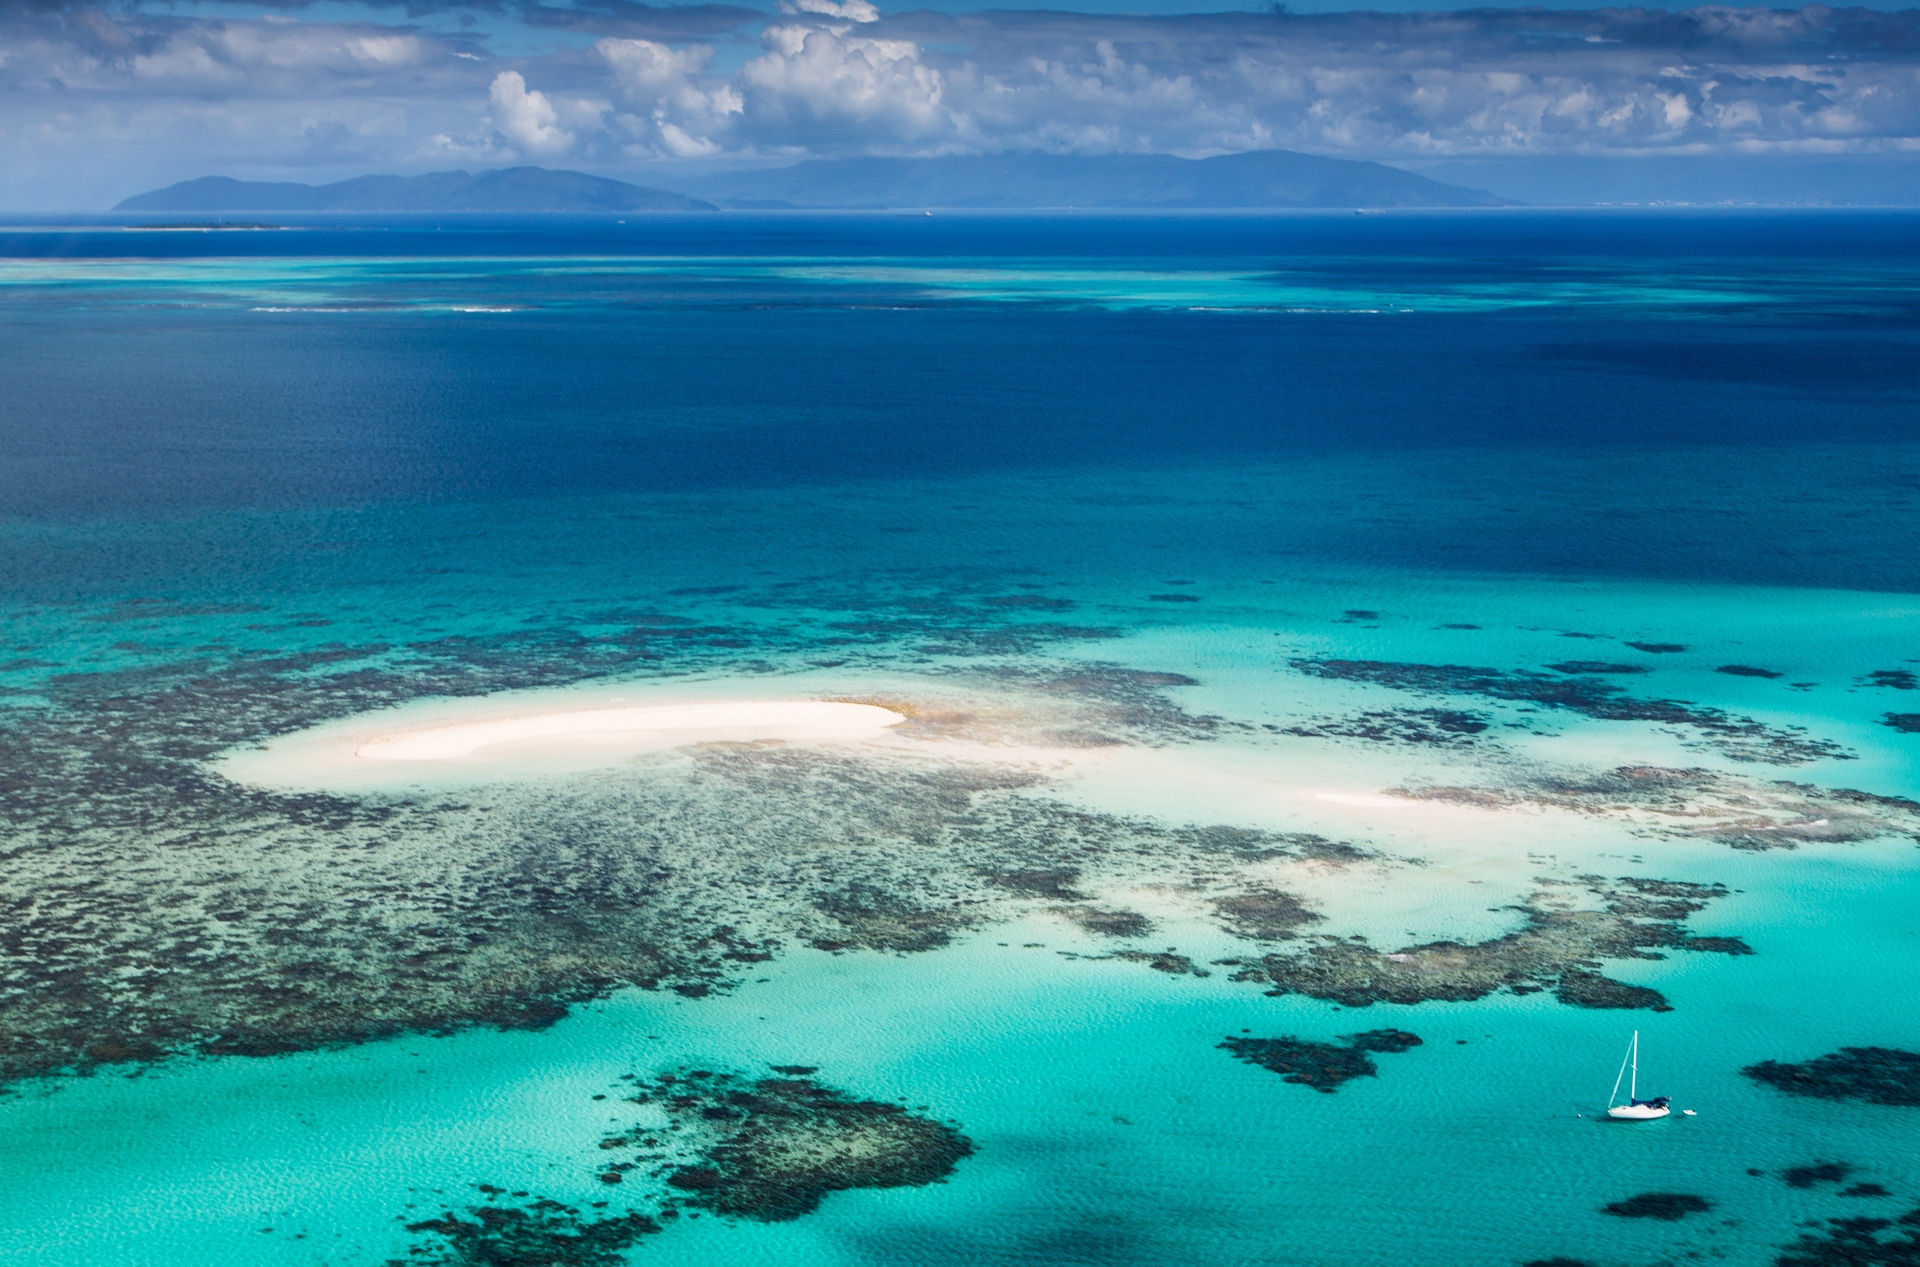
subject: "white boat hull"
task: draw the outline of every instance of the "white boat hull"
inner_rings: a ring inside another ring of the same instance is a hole
[[[1627,1105],[1614,1107],[1607,1110],[1607,1117],[1617,1120],[1638,1121],[1659,1119],[1670,1115],[1670,1108],[1645,1105]]]

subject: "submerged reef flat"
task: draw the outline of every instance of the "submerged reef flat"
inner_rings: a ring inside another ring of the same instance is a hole
[[[1627,877],[1614,882],[1587,876],[1579,887],[1548,881],[1516,910],[1526,918],[1524,929],[1473,945],[1441,940],[1384,953],[1357,937],[1319,936],[1302,952],[1239,960],[1235,980],[1270,985],[1272,995],[1301,994],[1350,1006],[1474,1000],[1504,989],[1523,994],[1551,987],[1562,1002],[1578,1007],[1669,1009],[1661,993],[1600,975],[1600,959],[1659,959],[1659,950],[1676,949],[1735,955],[1752,953],[1738,938],[1695,938],[1682,927],[1686,917],[1727,892],[1725,887]],[[1578,892],[1599,900],[1598,907],[1578,904]]]
[[[1166,693],[1189,679],[1108,665],[951,670],[927,676],[915,700],[895,701],[923,750],[889,756],[779,744],[715,743],[685,749],[649,764],[520,786],[411,794],[286,793],[234,783],[210,771],[206,761],[229,747],[422,689],[411,677],[364,664],[361,650],[194,674],[101,674],[55,684],[56,708],[21,713],[0,735],[7,759],[6,981],[0,988],[0,1079],[159,1058],[176,1051],[262,1056],[414,1030],[551,1024],[573,1003],[631,985],[697,995],[730,987],[791,944],[905,953],[936,948],[956,933],[1039,908],[1064,912],[1117,937],[1145,929],[1147,918],[1100,901],[1104,891],[1171,885],[1206,899],[1263,893],[1266,864],[1292,858],[1345,866],[1367,851],[1311,834],[1183,825],[1090,812],[1046,798],[1043,771],[1019,755],[1025,745],[1153,744],[1206,738],[1213,723],[1184,712]],[[943,756],[947,740],[975,754],[962,761]]]
[[[1323,921],[1323,916],[1305,907],[1294,896],[1270,890],[1222,896],[1211,903],[1226,930],[1243,939],[1261,941],[1294,939],[1300,926]]]
[[[1282,728],[1282,733],[1313,738],[1356,739],[1372,742],[1455,748],[1470,746],[1474,737],[1487,730],[1490,723],[1479,715],[1461,711],[1427,708],[1366,711],[1353,717],[1334,719],[1317,719],[1307,724]]]
[[[1290,1037],[1273,1038],[1227,1037],[1219,1046],[1242,1060],[1284,1075],[1283,1081],[1329,1094],[1335,1092],[1340,1084],[1358,1077],[1377,1077],[1378,1069],[1367,1053],[1374,1052],[1402,1053],[1424,1042],[1419,1036],[1404,1030],[1382,1029],[1349,1036],[1343,1043],[1321,1043]]]
[[[1882,1105],[1920,1107],[1920,1053],[1881,1047],[1849,1047],[1800,1063],[1765,1061],[1743,1068],[1743,1075],[1788,1094],[1823,1099],[1853,1099]]]
[[[1800,843],[1848,843],[1899,836],[1920,840],[1920,801],[1847,789],[1825,789],[1799,782],[1753,780],[1700,768],[1626,766],[1603,772],[1566,773],[1524,772],[1499,787],[1420,786],[1389,789],[1386,795],[1489,809],[1546,808],[1625,818],[1638,829],[1665,838],[1696,838],[1750,851],[1797,847]]]
[[[1657,895],[1639,879],[1595,887],[1599,908],[1563,904],[1568,889],[1547,887],[1515,909],[1524,926],[1487,943],[1435,942],[1388,953],[1328,931],[1324,916],[1276,881],[1282,867],[1406,866],[1368,847],[1326,836],[1097,812],[1047,794],[1064,754],[1199,743],[1259,729],[1182,708],[1188,676],[1111,663],[949,659],[910,673],[886,655],[1001,655],[1080,635],[1013,619],[1033,596],[993,594],[969,603],[929,600],[831,621],[831,647],[888,671],[847,675],[826,703],[882,708],[901,719],[868,748],[712,741],[525,783],[420,790],[288,791],[226,779],[213,764],[225,754],[406,702],[580,683],[656,665],[763,674],[800,639],[638,610],[591,613],[599,634],[552,630],[406,645],[333,646],[304,653],[53,677],[0,728],[0,808],[6,830],[4,980],[0,982],[0,1081],[196,1052],[257,1057],[420,1030],[550,1025],[576,1003],[631,986],[695,996],[731,989],[794,946],[844,953],[923,953],[995,922],[1045,912],[1118,944],[1116,956],[1171,975],[1206,975],[1179,949],[1128,945],[1164,924],[1156,900],[1201,916],[1244,945],[1238,974],[1274,989],[1339,1000],[1478,998],[1497,989],[1549,989],[1574,1006],[1666,1006],[1659,995],[1606,978],[1603,960],[1676,948],[1744,953],[1738,940],[1687,937],[1684,916],[1720,891],[1698,887]],[[1913,812],[1910,803],[1801,789],[1878,823]],[[1476,723],[1441,710],[1422,722],[1462,736]]]
[[[1771,727],[1757,720],[1682,701],[1629,696],[1621,686],[1592,673],[1572,674],[1385,661],[1299,658],[1289,662],[1297,671],[1325,679],[1361,682],[1414,693],[1473,696],[1568,711],[1599,720],[1645,722],[1673,728],[1733,761],[1788,766],[1823,760],[1846,759],[1853,755],[1837,743],[1808,736],[1803,729]]]
[[[813,1211],[830,1192],[852,1189],[921,1186],[942,1180],[974,1149],[970,1140],[950,1126],[909,1112],[898,1104],[851,1098],[810,1078],[792,1075],[753,1079],[727,1072],[685,1070],[635,1085],[633,1103],[659,1106],[668,1115],[678,1156],[654,1167],[680,1205],[758,1221],[788,1221]],[[660,1134],[638,1126],[601,1144],[617,1156],[638,1142],[637,1165],[657,1158]],[[631,1164],[614,1161],[606,1173],[617,1175]]]

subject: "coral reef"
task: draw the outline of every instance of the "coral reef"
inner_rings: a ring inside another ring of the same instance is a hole
[[[1712,1208],[1711,1202],[1699,1195],[1658,1192],[1639,1194],[1601,1207],[1603,1213],[1624,1218],[1647,1218],[1665,1221],[1677,1221],[1690,1214],[1706,1212]]]
[[[1163,952],[1122,951],[1103,957],[1143,964],[1156,971],[1175,976],[1190,975],[1203,978],[1212,975],[1208,970],[1196,966],[1191,957],[1171,951]]]
[[[942,1180],[974,1149],[970,1140],[949,1126],[911,1113],[897,1104],[855,1099],[803,1076],[750,1079],[730,1073],[696,1070],[667,1074],[647,1083],[636,1082],[633,1103],[658,1105],[668,1113],[681,1155],[657,1168],[682,1205],[759,1221],[785,1221],[811,1212],[831,1192],[857,1188],[920,1186]],[[603,1148],[624,1149],[639,1129],[603,1142]]]
[[[1731,760],[1785,766],[1851,756],[1837,743],[1808,737],[1800,728],[1773,728],[1751,718],[1731,716],[1723,711],[1677,700],[1641,699],[1627,695],[1621,687],[1594,675],[1556,676],[1525,670],[1506,671],[1492,668],[1379,661],[1300,658],[1289,662],[1297,671],[1327,679],[1363,682],[1410,692],[1447,695],[1469,695],[1574,712],[1597,720],[1636,721],[1681,728]]]
[[[1527,921],[1521,930],[1481,943],[1434,942],[1382,953],[1358,938],[1318,937],[1305,952],[1240,961],[1234,980],[1271,984],[1270,995],[1298,993],[1351,1006],[1473,1000],[1503,989],[1553,988],[1562,1002],[1583,1007],[1664,1009],[1667,1005],[1659,992],[1614,981],[1596,973],[1600,959],[1659,958],[1658,950],[1677,949],[1729,954],[1752,953],[1738,938],[1692,938],[1681,925],[1686,917],[1727,892],[1723,887],[1627,877],[1612,884],[1598,877],[1583,877],[1584,890],[1603,904],[1597,909],[1575,905],[1566,885],[1548,882],[1516,911]]]
[[[1920,1208],[1895,1219],[1862,1217],[1829,1219],[1824,1232],[1805,1232],[1775,1259],[1775,1267],[1920,1267]]]
[[[1061,913],[1084,930],[1097,935],[1118,938],[1132,938],[1147,935],[1153,930],[1153,923],[1145,916],[1136,912],[1107,910],[1090,906],[1071,906],[1063,908]]]
[[[1331,1095],[1340,1084],[1358,1077],[1377,1077],[1377,1065],[1367,1056],[1369,1052],[1401,1053],[1422,1044],[1421,1038],[1410,1032],[1391,1028],[1350,1035],[1344,1043],[1320,1043],[1291,1037],[1271,1038],[1228,1037],[1218,1045],[1239,1059],[1284,1075],[1284,1081]]]
[[[1847,1163],[1835,1162],[1820,1162],[1789,1168],[1782,1172],[1782,1179],[1790,1187],[1801,1189],[1810,1188],[1819,1183],[1839,1183],[1848,1177],[1855,1168]]]
[[[1473,713],[1441,709],[1394,709],[1363,712],[1351,718],[1316,720],[1309,724],[1280,728],[1282,733],[1311,738],[1347,738],[1386,743],[1416,744],[1437,747],[1462,747],[1470,745],[1473,737],[1488,729],[1490,723]]]
[[[1045,799],[1035,767],[1015,762],[943,762],[937,741],[924,757],[896,759],[782,745],[709,744],[634,770],[462,793],[348,797],[270,792],[221,780],[201,762],[226,747],[413,696],[575,680],[586,672],[569,640],[548,654],[525,639],[407,649],[406,671],[383,667],[394,648],[345,648],[269,662],[78,676],[50,686],[56,707],[14,715],[0,733],[7,866],[0,891],[8,931],[0,993],[0,1079],[159,1058],[179,1049],[260,1056],[417,1030],[552,1024],[571,1004],[632,985],[698,995],[724,989],[792,944],[902,953],[937,948],[957,932],[1039,907],[1084,911],[1085,927],[1117,936],[1138,935],[1145,919],[1098,903],[1103,888],[1191,883],[1198,873],[1229,895],[1258,888],[1250,869],[1277,858],[1356,862],[1366,851],[1317,836],[1166,823],[1087,812]],[[932,673],[906,724],[923,737],[1008,744],[1153,743],[1205,738],[1213,728],[1164,696],[1188,678],[1084,662],[1065,670],[963,668]],[[703,627],[649,617],[626,632],[653,650]]]
[[[1321,915],[1307,908],[1291,895],[1270,890],[1221,896],[1213,899],[1212,906],[1227,931],[1238,937],[1251,940],[1288,940],[1294,938],[1298,927],[1323,920]]]
[[[1744,1075],[1788,1094],[1825,1099],[1854,1099],[1883,1105],[1920,1107],[1920,1053],[1880,1047],[1849,1047],[1798,1064],[1767,1060],[1741,1069]]]
[[[389,1259],[386,1267],[625,1267],[627,1250],[643,1236],[661,1231],[655,1220],[634,1212],[597,1218],[583,1215],[578,1208],[540,1197],[520,1206],[497,1203],[498,1187],[479,1185],[494,1202],[468,1208],[463,1216],[448,1211],[439,1218],[407,1224],[408,1233],[432,1235],[436,1240],[419,1242],[406,1259]]]
[[[1389,788],[1386,795],[1493,809],[1531,807],[1626,818],[1639,830],[1667,838],[1698,838],[1749,851],[1796,847],[1800,843],[1850,843],[1891,836],[1920,839],[1920,802],[1850,789],[1825,789],[1799,782],[1752,780],[1699,768],[1624,766],[1609,771],[1570,773],[1530,772],[1499,788],[1446,786]]]

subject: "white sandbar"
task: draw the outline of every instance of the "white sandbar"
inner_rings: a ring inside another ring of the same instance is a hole
[[[696,742],[771,740],[826,742],[865,738],[906,719],[901,714],[873,705],[831,701],[788,700],[784,701],[730,701],[590,709],[536,714],[386,734],[356,746],[355,757],[379,761],[442,761],[466,757],[495,746],[545,740],[575,740],[591,736],[616,740],[629,749],[674,747]]]
[[[874,705],[834,700],[714,698],[640,703],[576,690],[414,704],[367,714],[276,738],[261,747],[228,752],[213,764],[220,773],[238,782],[271,787],[346,791],[427,783],[476,784],[523,781],[617,765],[630,758],[705,743],[780,742],[807,745],[859,744],[889,738],[891,729],[907,719],[901,713]]]

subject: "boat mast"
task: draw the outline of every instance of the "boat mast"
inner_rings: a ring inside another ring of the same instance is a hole
[[[1630,1083],[1630,1102],[1637,1098],[1637,1064],[1638,1042],[1638,1030],[1633,1032],[1631,1047],[1631,1065],[1632,1075]]]
[[[1637,1081],[1637,1031],[1635,1031],[1633,1040],[1630,1046],[1629,1051],[1623,1058],[1622,1065],[1616,1077],[1616,1081],[1610,1094],[1608,1103],[1610,1109],[1617,1099],[1617,1095],[1619,1084],[1625,1078],[1629,1061],[1633,1062],[1636,1067],[1636,1083]]]

